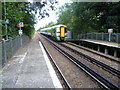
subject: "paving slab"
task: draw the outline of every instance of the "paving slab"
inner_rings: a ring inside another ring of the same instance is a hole
[[[31,41],[26,45],[20,48],[17,52],[5,66],[3,67],[2,72],[2,88],[60,88],[62,87],[58,79],[59,78],[56,78],[58,83],[56,83],[58,85],[55,85],[55,81],[54,80],[50,73],[49,65],[47,65],[45,58],[46,58],[44,54],[42,49],[43,49],[40,44],[39,39],[39,35],[40,34],[36,33],[35,34]],[[53,76],[57,77],[56,75]]]

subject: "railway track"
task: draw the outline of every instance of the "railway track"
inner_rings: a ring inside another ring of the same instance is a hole
[[[120,78],[120,71],[117,70],[99,61],[89,56],[77,51],[77,50],[71,48],[61,43],[59,43],[60,45],[68,49],[78,55],[86,60],[90,61],[90,62],[95,64],[109,72],[113,74],[114,75],[115,75]]]
[[[107,89],[120,89],[119,85],[118,85],[112,81],[106,78],[102,75],[91,68],[85,64],[81,62],[79,61],[81,60],[79,60],[75,57],[66,52],[53,43],[51,43],[53,42],[49,40],[49,43],[61,53],[71,60],[72,62],[85,72],[96,81],[103,87]]]
[[[52,56],[49,52],[45,45],[42,43],[42,40],[40,40],[49,58],[52,62],[52,63],[56,69],[59,74],[59,75],[62,80],[63,85],[61,85],[65,87],[63,87],[64,89],[67,88],[67,90],[72,90],[71,86],[70,85],[67,81],[65,77],[62,73],[60,69],[56,63]]]

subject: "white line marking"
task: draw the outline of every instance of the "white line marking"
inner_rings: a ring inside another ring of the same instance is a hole
[[[22,63],[24,60],[27,54],[27,52],[25,52],[25,53],[21,59],[20,59],[19,63]]]
[[[107,46],[119,48],[117,44],[117,46],[115,45],[106,44],[103,42],[104,43],[100,42],[87,40],[82,40],[85,41],[86,41],[98,44],[106,45]]]
[[[5,65],[0,72],[2,71],[3,73],[3,70],[7,69],[13,62],[17,62],[18,60],[19,62],[17,63],[22,63],[24,60],[27,54],[27,53],[26,51],[24,55],[20,55],[14,56],[12,57],[17,57],[18,59],[16,60],[12,60],[8,61],[6,65]],[[20,59],[21,57],[20,61],[19,61],[19,57]],[[11,59],[12,59],[12,58],[11,57]]]
[[[50,74],[54,85],[56,89],[57,88],[62,88],[62,86],[59,80],[58,79],[58,78],[52,66],[46,53],[43,47],[43,46],[39,40],[39,44],[42,50],[46,63]]]
[[[15,87],[18,83],[20,75],[22,70],[22,65],[24,65],[20,63],[23,63],[24,59],[25,61],[25,57],[26,57],[28,52],[26,51],[22,58],[21,58],[19,62],[20,64],[20,66],[18,70],[18,74],[17,79],[15,85]]]

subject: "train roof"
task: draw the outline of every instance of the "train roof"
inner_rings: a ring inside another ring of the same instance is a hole
[[[45,31],[50,29],[59,27],[63,26],[68,27],[65,25],[60,24],[58,25],[57,25],[50,27],[42,29],[41,30],[41,31]]]

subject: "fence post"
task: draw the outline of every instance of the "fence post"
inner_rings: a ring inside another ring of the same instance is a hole
[[[92,33],[90,33],[90,39],[92,39]]]
[[[93,37],[91,38],[95,39],[95,33],[93,33]]]
[[[89,40],[89,33],[87,33],[85,35],[87,40],[88,38]]]
[[[6,44],[4,39],[3,41],[4,53],[3,51],[4,55],[4,61],[3,65],[7,62],[6,59],[7,61],[6,49]]]
[[[2,42],[0,42],[0,71],[2,67],[2,56],[3,58],[2,53]]]
[[[97,39],[97,32],[96,34],[96,41]]]
[[[21,48],[23,41],[22,43],[23,39],[22,41],[22,35],[20,38],[21,46],[20,46]]]
[[[104,40],[104,33],[102,33],[102,40]]]
[[[118,41],[119,37],[118,39],[119,35],[117,34],[116,34],[116,40],[115,40],[118,44],[119,40]]]
[[[87,39],[89,39],[89,33],[85,34],[87,35]]]
[[[12,54],[10,55],[13,55],[13,45],[12,38],[10,38],[10,41],[11,45],[10,43],[11,47],[11,52]]]

